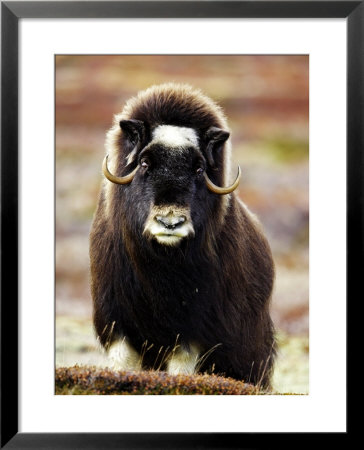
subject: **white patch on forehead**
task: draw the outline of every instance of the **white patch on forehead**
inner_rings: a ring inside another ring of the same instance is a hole
[[[153,131],[152,138],[152,142],[157,142],[163,144],[168,147],[177,148],[192,146],[198,147],[198,136],[196,132],[193,128],[182,127],[169,125],[160,125]]]

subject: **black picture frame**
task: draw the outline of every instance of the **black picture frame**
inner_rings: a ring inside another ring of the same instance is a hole
[[[186,2],[180,1],[166,2],[162,1],[88,2],[74,1],[36,2],[1,2],[1,187],[1,448],[18,449],[46,449],[152,448],[257,448],[279,436],[281,446],[298,439],[296,434],[246,433],[56,433],[18,433],[18,426],[18,303],[18,249],[18,83],[18,23],[21,18],[246,18],[347,18],[347,305],[363,294],[360,286],[363,269],[363,217],[364,188],[363,184],[364,116],[364,1],[204,1]],[[299,441],[303,444],[310,438],[310,433],[304,433]],[[334,439],[348,438],[349,424],[346,433],[341,433]],[[321,440],[320,436],[315,434],[315,444]]]

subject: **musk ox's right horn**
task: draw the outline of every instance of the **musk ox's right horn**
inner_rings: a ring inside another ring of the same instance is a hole
[[[138,165],[132,172],[127,175],[122,177],[118,177],[111,174],[109,170],[107,165],[108,155],[106,155],[104,159],[102,168],[105,176],[108,180],[114,183],[123,185],[128,184],[132,181],[139,167]]]
[[[206,183],[207,186],[210,191],[220,195],[224,195],[232,193],[238,186],[240,181],[241,174],[241,170],[239,165],[238,167],[238,174],[233,184],[227,187],[220,187],[214,184],[209,178],[205,171],[204,175]]]

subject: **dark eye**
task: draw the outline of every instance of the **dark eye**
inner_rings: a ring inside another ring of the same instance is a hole
[[[142,158],[140,162],[141,167],[145,168],[146,170],[149,167],[150,163],[148,159],[146,158]]]
[[[198,167],[196,171],[196,174],[199,176],[201,176],[204,171],[205,170],[201,167]]]

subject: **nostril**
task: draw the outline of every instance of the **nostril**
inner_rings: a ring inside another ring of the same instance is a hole
[[[186,221],[186,217],[184,216],[177,216],[179,217],[171,216],[165,216],[157,215],[154,219],[165,227],[165,228],[170,229],[174,229],[180,226]]]
[[[164,227],[168,228],[168,225],[167,218],[162,216],[156,216],[155,219],[158,223],[162,224]]]
[[[173,228],[177,228],[181,226],[186,220],[186,217],[182,216],[177,218],[176,219],[176,220],[174,224],[173,223]]]
[[[182,224],[186,221],[186,217],[184,216],[178,216],[180,217],[172,218],[173,225],[178,226]]]

